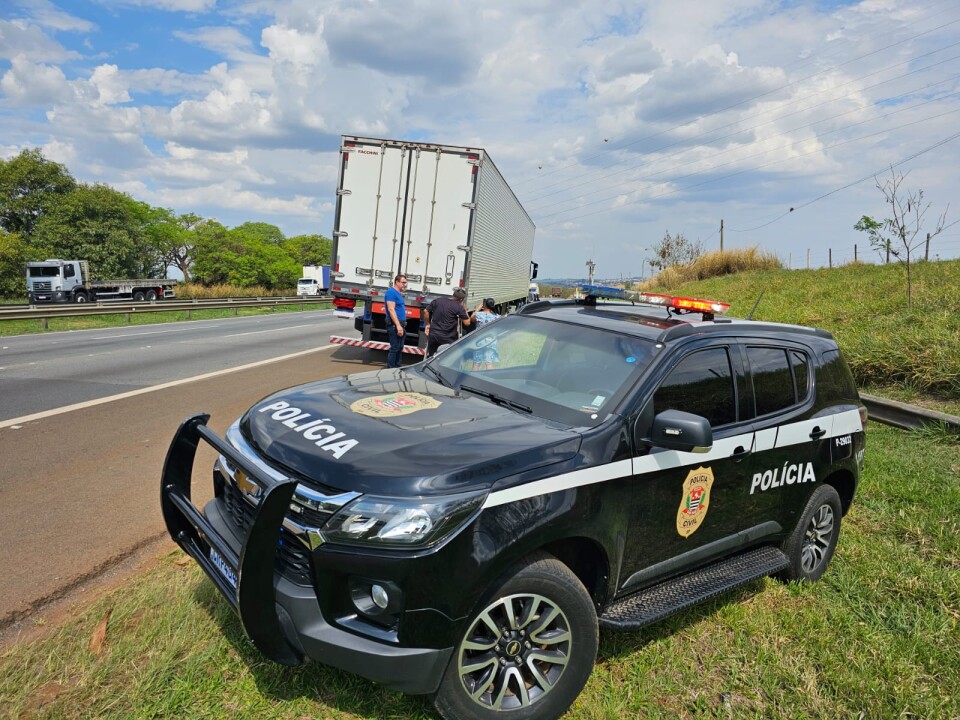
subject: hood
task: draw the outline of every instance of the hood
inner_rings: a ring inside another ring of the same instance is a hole
[[[500,478],[572,458],[579,450],[581,435],[570,429],[496,404],[468,394],[460,395],[412,370],[395,369],[356,374],[299,386],[275,393],[256,404],[243,416],[240,426],[245,437],[262,456],[276,466],[331,489],[400,497],[436,495],[487,488]]]

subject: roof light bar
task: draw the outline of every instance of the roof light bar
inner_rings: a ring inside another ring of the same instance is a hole
[[[699,312],[711,317],[715,314],[723,314],[730,308],[729,304],[716,301],[685,297],[677,297],[664,294],[640,292],[616,288],[592,285],[580,285],[580,291],[589,298],[595,298],[618,299],[662,306],[685,312]]]

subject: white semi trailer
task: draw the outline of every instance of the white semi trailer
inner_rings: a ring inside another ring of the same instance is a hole
[[[384,295],[398,273],[407,274],[405,349],[406,353],[423,354],[427,339],[422,330],[422,310],[437,296],[449,295],[460,286],[467,292],[466,307],[473,308],[484,298],[493,298],[502,313],[525,302],[537,264],[531,262],[536,227],[484,149],[352,136],[342,136],[339,177],[333,235],[333,265],[330,290],[340,314],[352,314],[361,339],[333,336],[330,342],[387,349]]]

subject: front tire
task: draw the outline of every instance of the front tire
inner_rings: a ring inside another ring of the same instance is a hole
[[[783,550],[791,564],[775,577],[785,582],[794,581],[816,581],[822,576],[834,553],[839,537],[842,510],[838,492],[831,485],[821,485],[812,494],[796,527],[784,543]]]
[[[441,715],[448,720],[503,720],[553,720],[565,712],[580,693],[591,673],[598,647],[598,627],[594,604],[580,580],[559,560],[545,554],[536,556],[505,575],[470,621],[452,656],[434,702]]]

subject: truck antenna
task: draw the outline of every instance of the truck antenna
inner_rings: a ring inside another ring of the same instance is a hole
[[[748,320],[752,320],[755,312],[765,292],[765,289],[763,289],[755,302],[751,310],[746,319]]]

